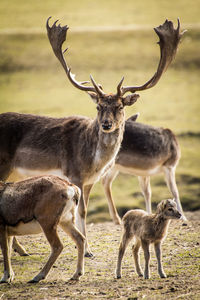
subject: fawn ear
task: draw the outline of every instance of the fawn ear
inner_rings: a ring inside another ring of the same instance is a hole
[[[127,96],[124,98],[123,99],[123,105],[126,106],[130,106],[135,103],[140,96],[138,94],[132,93],[134,94],[131,94]]]
[[[157,206],[157,213],[161,213],[165,208],[167,203],[166,204],[166,200],[162,200]]]
[[[96,93],[92,92],[87,92],[90,96],[91,98],[94,102],[96,105],[98,102],[98,95]]]

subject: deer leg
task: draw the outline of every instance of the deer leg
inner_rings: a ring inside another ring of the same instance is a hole
[[[80,276],[84,274],[84,254],[85,242],[85,238],[75,226],[71,221],[66,221],[62,220],[59,224],[59,225],[66,233],[70,235],[71,238],[75,241],[78,251],[78,256],[77,267],[75,272],[71,279],[74,280],[78,280]]]
[[[149,243],[143,240],[142,243],[142,247],[144,252],[145,264],[144,275],[144,279],[149,279],[150,277],[149,265],[150,257],[149,247]]]
[[[139,251],[141,244],[139,240],[136,240],[136,241],[132,248],[133,255],[135,264],[136,271],[138,275],[139,276],[143,276],[143,272],[142,272],[140,264]]]
[[[138,181],[139,179],[140,186],[142,190],[142,193],[144,197],[146,206],[146,211],[149,213],[151,213],[151,189],[150,180],[150,176],[138,176]]]
[[[108,201],[109,212],[112,219],[115,224],[117,225],[121,224],[121,219],[118,214],[117,211],[112,195],[111,189],[113,180],[115,179],[119,172],[112,168],[111,171],[110,171],[103,177],[102,182],[104,188],[104,192]]]
[[[134,235],[130,235],[130,233],[127,233],[125,229],[124,231],[121,242],[120,243],[118,256],[116,272],[116,276],[118,279],[121,278],[121,266],[123,257],[127,247],[129,243],[133,236]]]
[[[178,189],[176,184],[175,173],[175,167],[169,167],[165,166],[164,169],[165,178],[168,188],[172,194],[173,197],[177,205],[177,208],[182,215],[182,220],[187,221],[187,219],[184,214],[183,211],[180,200],[179,195]]]
[[[77,210],[76,211],[76,224],[78,228],[83,235],[86,239],[85,250],[85,256],[88,257],[92,257],[93,255],[91,251],[90,250],[89,245],[87,239],[86,225],[87,207],[86,202],[87,200],[87,205],[88,203],[89,193],[93,185],[89,185],[81,188],[81,195]],[[86,201],[85,200],[86,197]]]
[[[49,243],[51,247],[51,252],[50,256],[48,260],[42,269],[33,279],[28,282],[31,283],[36,283],[40,281],[41,280],[45,279],[52,266],[62,251],[63,247],[62,243],[61,242],[57,233],[57,229],[55,226],[55,224],[50,225],[52,226],[47,226],[41,222],[40,223],[40,224]]]
[[[85,186],[84,187],[84,192],[83,190],[84,196],[84,197],[86,208],[88,208],[89,198],[90,192],[93,186],[93,184]]]
[[[4,274],[0,281],[0,283],[10,283],[14,278],[14,273],[12,269],[11,262],[11,241],[11,237],[10,239],[7,235],[6,229],[4,225],[3,225],[1,226],[0,227],[0,244],[2,251],[4,263]]]
[[[13,245],[12,243],[13,250],[19,254],[21,256],[27,256],[29,255],[24,248],[18,241],[16,237],[14,237],[13,240]]]
[[[154,247],[157,260],[158,266],[158,273],[160,277],[161,278],[165,278],[167,277],[164,271],[163,270],[161,258],[162,258],[161,245],[161,243],[159,242],[155,243],[154,242]]]

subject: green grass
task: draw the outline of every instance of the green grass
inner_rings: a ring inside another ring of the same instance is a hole
[[[107,92],[115,92],[117,84],[123,75],[125,76],[125,85],[134,84],[139,85],[147,81],[155,72],[159,57],[159,48],[156,44],[158,39],[152,28],[160,24],[167,18],[172,19],[176,24],[176,18],[180,17],[183,29],[187,27],[187,23],[193,25],[184,36],[175,60],[157,85],[152,89],[140,93],[140,99],[135,105],[126,109],[127,117],[138,111],[141,113],[138,121],[157,126],[169,127],[178,135],[182,153],[182,157],[177,170],[177,180],[180,193],[183,204],[186,209],[199,209],[199,189],[200,153],[199,130],[200,122],[199,117],[200,103],[199,99],[200,91],[199,79],[200,75],[200,31],[198,27],[200,2],[184,0],[178,1],[134,1],[128,0],[122,5],[121,1],[44,1],[35,1],[30,5],[29,1],[14,1],[10,2],[3,0],[0,4],[0,37],[1,41],[0,54],[0,112],[12,111],[57,116],[78,114],[96,117],[96,107],[87,94],[75,89],[68,81],[65,74],[51,50],[46,34],[44,24],[48,16],[52,14],[55,18],[61,18],[63,24],[69,24],[70,28],[66,45],[70,47],[66,57],[78,80],[88,80],[90,73],[94,76],[95,80],[101,83]],[[113,184],[113,194],[121,213],[126,209],[132,207],[144,207],[144,202],[141,195],[137,179],[130,176],[120,175]],[[109,218],[105,199],[100,183],[92,189],[89,220],[95,221]],[[152,178],[153,203],[157,203],[162,198],[170,196],[162,176]],[[135,24],[142,27],[137,30],[115,30],[118,26]],[[103,26],[101,31],[92,31],[97,26]],[[113,30],[106,31],[104,26],[111,26]],[[90,30],[84,31],[87,26]]]
[[[154,0],[149,0],[137,1],[127,0],[123,3],[119,0],[100,0],[102,1],[94,0],[72,1],[59,0],[57,1],[52,0],[44,1],[36,0],[32,2],[25,0],[20,0],[20,5],[18,0],[6,1],[8,0],[2,0],[0,6],[0,12],[1,28],[6,29],[39,29],[44,30],[44,24],[47,17],[53,15],[57,18],[64,20],[71,26],[106,26],[128,25],[133,24],[150,25],[155,26],[156,22],[161,23],[165,18],[174,19],[181,18],[184,23],[192,23],[199,22],[199,13],[198,9],[199,5],[199,0],[180,0],[176,1]]]

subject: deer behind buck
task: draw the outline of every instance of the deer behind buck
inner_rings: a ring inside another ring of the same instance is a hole
[[[161,53],[158,67],[156,72],[151,79],[141,86],[122,86],[124,77],[118,85],[116,94],[108,94],[103,91],[102,87],[95,82],[92,76],[90,76],[92,85],[85,85],[89,82],[78,82],[72,73],[63,55],[62,46],[66,38],[68,27],[64,26],[56,25],[57,21],[50,28],[48,17],[47,24],[47,34],[54,53],[63,67],[70,82],[77,88],[88,93],[97,106],[97,116],[94,120],[86,117],[74,116],[63,118],[52,118],[27,114],[9,113],[1,114],[0,119],[0,180],[6,180],[13,169],[19,169],[27,174],[40,174],[45,172],[52,173],[59,170],[61,175],[68,178],[81,189],[82,194],[78,206],[77,221],[77,225],[81,232],[86,236],[86,218],[89,195],[91,189],[94,183],[98,181],[112,165],[119,150],[123,135],[125,119],[124,114],[124,107],[132,105],[140,97],[134,92],[145,90],[152,87],[156,84],[175,56],[178,45],[181,37],[179,19],[177,29],[174,29],[172,21],[166,20],[164,24],[156,28],[155,31],[159,37],[159,44]],[[88,246],[86,238],[86,256],[92,255]],[[19,245],[15,244],[17,251],[21,251]],[[123,96],[128,92],[131,92],[128,96]]]
[[[122,142],[120,150],[116,158],[115,164],[106,174],[102,180],[106,197],[107,197],[110,214],[115,224],[120,224],[121,222],[114,203],[111,191],[112,183],[118,174],[119,172],[132,175],[138,176],[139,181],[146,204],[146,211],[151,214],[151,194],[150,177],[153,175],[163,173],[168,187],[177,205],[178,209],[181,213],[183,217],[182,220],[186,221],[187,220],[183,213],[179,197],[179,194],[175,178],[175,173],[176,167],[180,158],[180,150],[178,142],[173,132],[169,129],[159,128],[136,122],[134,122],[138,115],[134,115],[125,121],[125,128]]]

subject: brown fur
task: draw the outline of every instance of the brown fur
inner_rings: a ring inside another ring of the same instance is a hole
[[[74,116],[63,118],[52,118],[26,114],[10,113],[5,113],[0,115],[0,179],[4,181],[15,168],[20,168],[40,174],[46,172],[51,173],[52,169],[59,170],[64,178],[67,178],[81,189],[81,198],[79,204],[77,219],[77,225],[85,237],[86,235],[86,221],[87,207],[89,192],[86,197],[85,190],[89,191],[92,187],[100,178],[112,165],[120,147],[124,129],[124,98],[114,95],[105,96],[100,97],[91,93],[89,93],[98,106],[98,112],[95,120],[86,117]],[[138,99],[138,94],[133,94],[126,103],[126,105],[131,105]],[[91,255],[89,248],[86,241],[86,255]],[[15,242],[16,250],[23,254],[23,253]]]
[[[151,213],[151,192],[150,177],[156,174],[163,173],[168,187],[177,204],[179,210],[183,215],[183,212],[176,183],[175,172],[177,166],[181,155],[179,145],[175,135],[170,129],[159,128],[136,122],[135,121],[135,114],[133,118],[129,118],[125,123],[125,130],[123,136],[122,144],[114,165],[106,174],[103,179],[102,182],[106,196],[108,201],[109,209],[111,217],[116,224],[120,224],[121,221],[116,209],[111,191],[113,179],[115,179],[119,172],[138,176],[139,181],[142,192],[145,199],[146,209],[147,213]],[[185,216],[184,219],[186,221]]]
[[[75,208],[80,197],[80,191],[76,186],[67,181],[55,176],[50,175],[48,176],[41,176],[35,177],[19,182],[8,184],[0,182],[0,185],[3,189],[0,195],[0,243],[4,259],[4,275],[1,280],[0,283],[9,282],[13,280],[14,276],[12,269],[10,260],[11,252],[11,243],[13,235],[35,234],[43,231],[51,247],[52,252],[47,262],[43,268],[30,282],[38,282],[46,277],[50,269],[62,250],[63,246],[59,238],[57,231],[58,224],[65,232],[69,234],[76,244],[78,249],[78,258],[77,269],[72,278],[77,280],[83,272],[84,242],[85,238],[77,229],[74,224],[74,218]]]
[[[121,278],[121,263],[126,249],[129,243],[134,236],[135,240],[135,243],[133,247],[133,253],[135,264],[136,270],[138,275],[142,277],[142,271],[140,265],[138,253],[141,246],[142,246],[144,252],[145,262],[144,278],[146,279],[150,278],[149,265],[150,256],[149,249],[150,244],[153,243],[155,248],[156,255],[158,263],[158,272],[160,277],[162,278],[166,277],[162,267],[161,256],[161,244],[163,240],[166,236],[169,223],[171,219],[180,219],[182,215],[181,215],[177,209],[175,201],[168,199],[169,200],[164,200],[158,205],[157,210],[155,214],[149,214],[142,210],[132,210],[127,212],[122,219],[123,223],[123,234],[119,249],[119,253],[118,258],[116,274],[117,278]]]
[[[155,32],[159,37],[160,54],[160,59],[156,73],[145,84],[138,86],[122,86],[124,77],[117,86],[117,91],[116,95],[104,93],[101,86],[95,82],[91,75],[92,86],[85,85],[86,82],[78,82],[73,75],[63,55],[62,46],[66,39],[67,31],[70,27],[57,25],[57,20],[50,28],[49,24],[50,16],[46,22],[47,34],[54,53],[60,62],[70,82],[78,89],[88,92],[97,105],[98,115],[94,121],[88,118],[72,117],[59,119],[42,117],[29,115],[7,114],[0,115],[0,180],[6,180],[14,167],[28,168],[36,172],[43,171],[49,171],[53,168],[59,170],[73,182],[80,187],[82,193],[78,209],[77,222],[82,233],[86,236],[86,220],[87,208],[90,191],[94,183],[98,181],[113,164],[121,143],[124,129],[124,106],[131,105],[137,100],[138,96],[135,92],[144,90],[155,86],[172,61],[175,56],[181,36],[179,19],[177,29],[175,29],[172,22],[167,20],[161,25],[155,28]],[[86,238],[86,255],[91,255]],[[123,96],[128,92],[132,93],[127,96]]]

